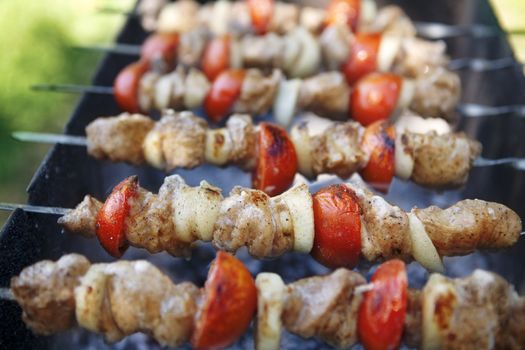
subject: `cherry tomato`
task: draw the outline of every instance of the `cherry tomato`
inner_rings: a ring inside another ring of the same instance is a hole
[[[351,48],[350,54],[346,63],[343,64],[342,69],[349,84],[352,85],[362,77],[377,70],[377,55],[381,39],[381,34],[372,34],[360,33],[355,35],[355,38]]]
[[[360,12],[361,0],[332,0],[327,9],[327,12],[325,18],[325,26],[336,25],[346,25],[354,32],[356,32],[358,25]]]
[[[241,91],[242,84],[244,80],[245,74],[245,70],[228,70],[221,73],[214,81],[205,99],[204,107],[207,114],[214,122],[218,122],[226,116],[239,96]]]
[[[138,92],[140,80],[144,73],[146,73],[149,68],[149,63],[144,60],[133,63],[124,68],[117,76],[113,86],[113,93],[116,101],[120,108],[126,112],[135,113],[140,112],[140,106],[138,100]]]
[[[215,38],[208,43],[204,52],[203,57],[202,65],[203,71],[207,77],[210,81],[214,81],[217,76],[222,72],[228,69],[230,65],[229,57],[230,45],[230,40],[228,36],[224,36]]]
[[[96,219],[96,234],[103,248],[112,256],[116,258],[120,258],[128,247],[125,234],[125,222],[130,210],[129,200],[136,195],[138,186],[138,180],[137,176],[131,176],[124,180],[115,187],[107,199],[98,213]]]
[[[255,33],[259,35],[264,34],[267,32],[273,14],[274,4],[274,0],[248,0],[248,6],[252,24]]]
[[[315,230],[314,244],[311,254],[315,259],[327,267],[334,268],[342,267],[353,268],[358,262],[361,250],[361,228],[360,209],[356,195],[348,186],[341,184],[330,186],[321,190],[313,195],[313,203]]]
[[[252,184],[253,188],[261,190],[271,196],[277,195],[285,191],[292,183],[297,171],[297,155],[293,144],[285,130],[279,126],[264,122],[260,124],[260,130],[258,134],[257,145],[258,153],[256,166],[252,175]]]
[[[255,313],[257,305],[257,292],[254,280],[250,273],[240,260],[225,252],[219,251],[215,260],[211,266],[205,286],[205,293],[204,298],[191,340],[192,347],[196,349],[219,349],[227,347],[238,339],[247,329]]]
[[[408,283],[405,265],[401,260],[395,259],[386,262],[380,265],[371,278],[373,289],[366,292],[360,306],[358,318],[358,332],[360,340],[366,350],[386,350],[395,349],[399,347],[404,325],[407,303],[407,293]]]
[[[366,126],[378,120],[384,120],[389,118],[395,110],[401,88],[402,80],[399,76],[389,73],[372,73],[360,79],[355,85],[350,97],[350,107],[351,117],[365,126]]]
[[[167,64],[167,67],[171,68],[175,66],[177,48],[179,41],[179,37],[177,33],[158,33],[149,36],[142,45],[141,52],[141,59],[151,62],[153,60],[160,59]]]
[[[363,179],[376,189],[383,192],[387,192],[395,172],[395,127],[384,121],[377,121],[366,128],[361,144],[363,151],[370,156],[367,164],[360,172]]]

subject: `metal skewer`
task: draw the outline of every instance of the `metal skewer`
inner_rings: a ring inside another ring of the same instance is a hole
[[[10,288],[0,288],[0,300],[7,300],[14,301],[16,300]]]
[[[457,105],[456,109],[462,116],[472,118],[487,117],[503,115],[516,115],[520,117],[525,117],[525,105],[490,106],[470,103],[466,103]],[[104,94],[113,95],[113,88],[105,86],[94,86],[70,84],[36,84],[31,86],[31,89],[35,91],[44,91],[70,93],[81,93]]]
[[[87,146],[87,137],[69,135],[59,134],[40,133],[32,132],[18,131],[12,133],[12,137],[19,141],[28,142],[32,142],[54,144],[58,143],[61,144],[79,146]],[[487,159],[479,156],[474,163],[474,167],[484,167],[502,165],[509,165],[519,170],[525,170],[525,158],[510,157],[497,159]]]
[[[519,66],[523,67],[524,64],[516,61],[513,57],[507,57],[494,59],[474,58],[464,57],[466,58],[460,58],[454,59],[449,62],[448,67],[451,70],[470,70],[479,72],[496,70]],[[93,51],[107,53],[136,56],[140,56],[141,46],[139,45],[125,44],[115,44],[113,45],[100,45],[78,46],[72,46],[73,49],[88,51]]]

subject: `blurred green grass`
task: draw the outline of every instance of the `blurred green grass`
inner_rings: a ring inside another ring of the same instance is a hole
[[[61,132],[79,96],[71,95],[33,92],[28,89],[31,84],[42,82],[69,82],[88,83],[101,55],[70,49],[72,45],[111,42],[125,20],[123,16],[98,14],[96,8],[110,6],[127,9],[132,5],[133,1],[115,0],[85,0],[79,1],[57,0],[22,1],[16,0],[2,0],[0,4],[1,25],[0,38],[0,80],[0,194],[0,201],[26,202],[25,189],[49,146],[21,143],[13,140],[10,135],[14,130],[25,130],[51,132]],[[1,226],[8,215],[1,215],[0,222]]]

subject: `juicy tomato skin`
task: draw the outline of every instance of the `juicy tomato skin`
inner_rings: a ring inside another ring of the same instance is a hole
[[[212,264],[204,287],[205,293],[202,305],[191,340],[192,347],[196,349],[222,349],[234,342],[246,331],[255,313],[257,305],[257,291],[253,277],[240,260],[225,252],[219,251],[215,260]]]
[[[176,54],[179,41],[179,37],[177,33],[157,33],[149,36],[145,41],[141,49],[141,59],[151,62],[160,58],[170,68],[174,67],[176,58]]]
[[[330,186],[319,191],[313,195],[313,203],[315,230],[314,244],[311,254],[317,261],[330,268],[334,269],[340,267],[352,268],[356,266],[358,262],[361,250],[361,229],[360,208],[358,203],[356,194],[348,186],[341,184]]]
[[[408,281],[404,262],[395,258],[380,265],[371,278],[373,289],[366,292],[360,306],[358,317],[358,332],[360,340],[366,350],[386,350],[398,348],[401,340],[406,312]]]
[[[274,0],[248,0],[248,6],[252,24],[253,29],[257,35],[261,35],[266,33],[271,20],[273,14],[274,4]]]
[[[353,31],[351,32],[356,32],[358,27],[359,19],[360,12],[361,0],[332,0],[329,5],[327,9],[327,13],[325,19],[325,25],[327,26],[339,24],[346,25]]]
[[[208,43],[204,52],[203,57],[202,65],[203,71],[207,77],[210,81],[214,81],[217,76],[222,72],[228,69],[230,65],[229,59],[230,51],[230,38],[227,36],[223,36],[215,38]]]
[[[297,156],[294,145],[284,129],[274,124],[262,122],[260,125],[257,142],[258,153],[256,166],[252,175],[252,187],[259,190],[263,191],[269,195],[274,196],[280,194],[290,187],[297,171]]]
[[[120,258],[128,247],[125,234],[125,221],[129,214],[130,209],[129,200],[136,195],[138,186],[138,180],[137,176],[130,176],[116,186],[106,200],[96,217],[96,234],[103,248],[112,256],[116,258]]]
[[[118,75],[115,80],[113,87],[113,93],[116,101],[120,108],[126,112],[135,113],[141,112],[138,100],[138,92],[140,80],[144,73],[146,73],[149,68],[149,61],[144,60],[133,63],[124,68]]]
[[[222,72],[213,82],[210,90],[205,98],[204,107],[206,113],[212,121],[217,122],[221,121],[228,113],[239,96],[241,91],[242,84],[244,80],[245,74],[244,70],[233,69]]]
[[[355,36],[347,62],[343,64],[342,69],[345,75],[347,82],[352,85],[361,78],[366,75],[377,70],[377,56],[381,39],[381,34],[377,33],[368,34],[366,33],[357,33]]]
[[[365,126],[366,126],[378,120],[384,120],[389,118],[395,110],[401,88],[402,80],[399,76],[389,73],[371,73],[357,81],[350,96],[350,109],[351,117]]]
[[[366,127],[361,144],[362,148],[365,153],[369,155],[369,160],[367,164],[360,172],[364,180],[377,190],[387,193],[389,187],[395,173],[395,127],[386,121],[378,121]]]

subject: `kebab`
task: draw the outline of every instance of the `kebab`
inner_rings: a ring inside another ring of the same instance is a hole
[[[197,241],[211,242],[218,249],[234,252],[243,247],[255,258],[277,257],[289,251],[308,253],[327,267],[355,267],[361,258],[371,262],[384,259],[399,258],[409,261],[414,259],[429,270],[443,271],[441,257],[468,254],[478,249],[504,249],[518,242],[521,230],[521,220],[515,212],[503,205],[479,200],[463,200],[444,210],[434,206],[423,209],[414,208],[408,213],[368,190],[362,183],[354,182],[329,186],[311,196],[307,184],[299,184],[278,196],[271,197],[259,190],[235,187],[225,199],[219,189],[204,181],[195,187],[189,187],[179,175],[173,175],[166,178],[156,195],[140,187],[136,176],[129,177],[115,187],[104,203],[88,195],[73,209],[1,205],[3,209],[21,208],[30,211],[64,214],[58,221],[66,231],[92,238],[97,237],[103,248],[113,257],[121,257],[129,246],[143,248],[152,253],[167,251],[170,255],[188,257]]]
[[[459,187],[466,183],[471,167],[475,165],[485,165],[500,161],[480,158],[481,145],[464,134],[449,132],[449,126],[442,120],[435,120],[406,115],[399,119],[397,127],[384,121],[375,122],[365,128],[353,121],[337,122],[310,116],[304,118],[292,128],[290,134],[277,125],[265,122],[255,126],[249,116],[238,114],[231,116],[223,128],[210,129],[204,120],[189,112],[176,112],[167,109],[160,120],[156,122],[143,115],[123,113],[114,117],[97,118],[86,127],[86,137],[27,133],[14,133],[15,137],[26,140],[86,145],[88,154],[98,159],[141,165],[145,163],[168,172],[180,167],[190,169],[205,163],[221,166],[236,165],[253,174],[252,187],[262,190],[271,195],[280,194],[291,185],[297,172],[309,178],[314,178],[321,174],[334,174],[345,180],[358,170],[365,180],[378,190],[387,192],[394,176],[404,180],[411,180],[422,186],[441,189]],[[419,132],[413,132],[417,123],[422,126]],[[520,160],[506,159],[511,163],[517,164]],[[435,128],[441,132],[424,132]],[[407,123],[415,126],[406,128]]]
[[[355,32],[391,32],[404,35],[418,35],[432,40],[471,35],[479,37],[501,35],[503,31],[496,27],[477,24],[468,26],[460,25],[450,25],[441,23],[413,22],[399,6],[391,5],[385,6],[378,9],[375,1],[335,0],[330,2],[329,6],[325,9],[273,1],[255,1],[237,2],[219,1],[205,4],[201,8],[196,2],[183,0],[170,3],[160,0],[140,1],[136,14],[141,18],[142,25],[147,31],[168,32],[186,32],[198,27],[204,27],[219,35],[229,32],[233,32],[237,34],[254,33],[260,34],[270,32],[285,33],[300,26],[306,28],[312,32],[317,33],[327,26],[336,25],[346,25]]]
[[[373,73],[360,79],[352,89],[346,84],[344,76],[341,72],[334,71],[322,73],[304,80],[285,80],[280,70],[274,70],[268,74],[256,69],[236,69],[223,71],[211,84],[200,70],[193,68],[188,70],[180,66],[174,72],[162,75],[153,71],[148,71],[149,63],[142,61],[131,64],[122,70],[116,78],[113,88],[105,87],[89,87],[50,85],[33,86],[38,90],[77,92],[81,91],[108,94],[114,94],[116,100],[121,109],[133,113],[141,111],[162,110],[166,108],[183,109],[191,109],[203,106],[206,113],[213,121],[217,122],[224,118],[229,112],[259,115],[266,113],[273,107],[273,112],[281,124],[288,125],[297,110],[308,110],[332,119],[345,119],[350,116],[363,124],[397,115],[408,106],[417,113],[426,117],[442,117],[452,120],[459,99],[460,91],[460,82],[458,76],[442,68],[429,69],[426,73],[414,80],[406,79],[391,73]]]
[[[176,284],[152,264],[144,260],[91,264],[83,255],[67,254],[55,262],[45,260],[25,268],[18,276],[12,278],[10,289],[3,289],[3,296],[17,302],[22,308],[24,322],[35,334],[50,335],[78,326],[100,334],[110,343],[137,332],[144,332],[164,346],[176,347],[188,342],[196,349],[219,349],[233,344],[249,327],[251,320],[255,320],[254,345],[256,349],[279,349],[282,329],[305,338],[314,337],[339,348],[347,348],[361,341],[365,349],[397,349],[402,340],[409,346],[426,349],[460,349],[473,347],[477,349],[521,349],[525,344],[525,299],[517,294],[513,286],[494,273],[476,269],[469,277],[453,279],[433,273],[422,290],[409,289],[405,264],[399,260],[386,261],[374,272],[369,283],[358,273],[342,268],[328,275],[304,278],[286,285],[278,274],[261,272],[255,279],[241,262],[227,253],[219,252],[209,271],[207,281],[202,289],[188,282]]]
[[[179,34],[173,33],[158,33],[147,38],[141,48],[132,45],[122,44],[108,49],[120,52],[136,54],[140,52],[141,60],[152,61],[152,67],[163,72],[174,67],[178,63],[188,67],[201,67],[208,79],[213,81],[219,73],[230,68],[252,67],[264,69],[279,68],[290,78],[305,78],[326,69],[333,70],[340,70],[344,73],[348,83],[352,84],[368,73],[375,71],[391,71],[412,78],[425,72],[428,67],[444,67],[450,62],[445,52],[446,46],[443,41],[433,42],[427,41],[411,36],[402,37],[391,33],[358,33],[354,35],[346,26],[329,26],[317,37],[300,26],[284,35],[269,33],[261,36],[247,35],[240,37],[229,34],[213,37],[206,30],[198,29]]]

